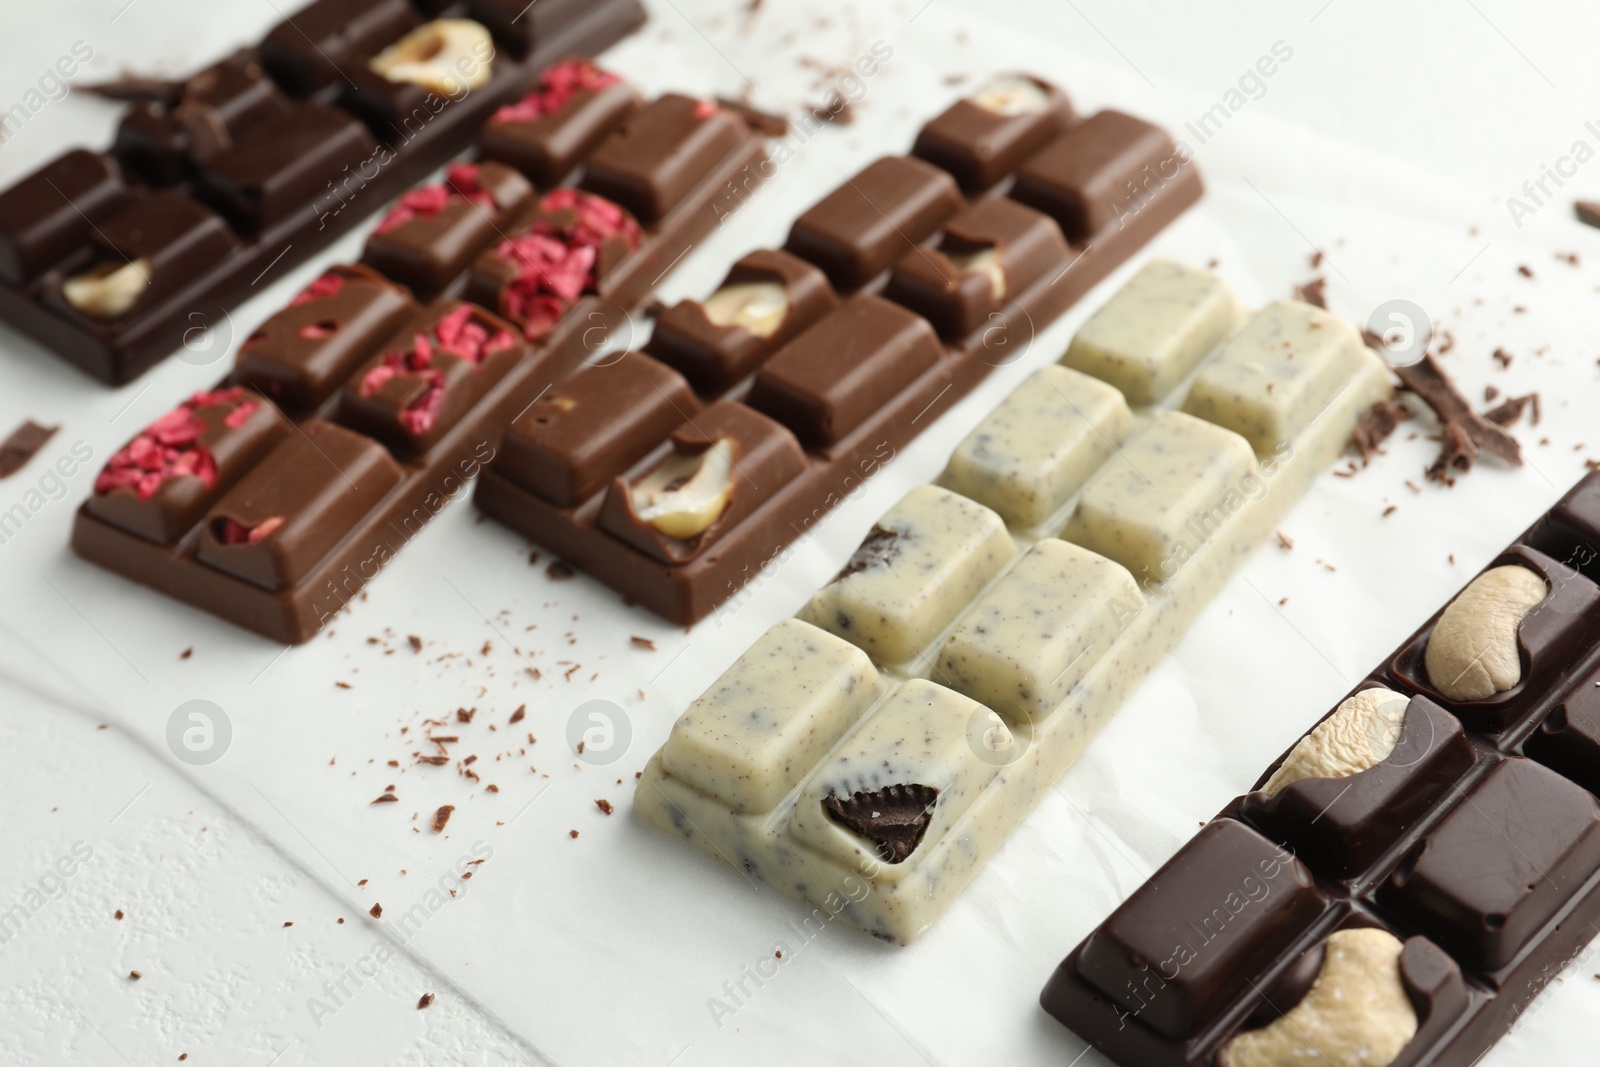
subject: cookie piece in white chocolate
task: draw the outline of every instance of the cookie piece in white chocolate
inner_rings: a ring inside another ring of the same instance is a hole
[[[1139,613],[1144,601],[1136,582],[1123,566],[1082,547],[1052,538],[1038,542],[962,620],[943,646],[934,678],[995,710],[1012,723],[1036,723],[1051,713],[1113,643],[1126,620]]]
[[[920,678],[902,683],[803,787],[789,827],[794,836],[828,855],[870,874],[875,881],[896,882],[914,870],[919,852],[937,844],[951,824],[963,814],[997,770],[998,762],[979,755],[999,747],[993,731],[1006,729],[992,711],[944,687]],[[874,832],[880,819],[888,823],[884,832]]]
[[[1172,578],[1205,545],[1267,493],[1268,485],[1258,470],[1250,447],[1239,435],[1180,412],[1164,412],[1128,440],[1085,489],[1061,537],[1123,564],[1143,588]]]
[[[880,697],[885,687],[869,661],[856,647],[797,619],[781,621],[756,641],[676,722],[661,754],[664,767],[673,775],[715,797],[735,812],[758,813],[772,809]]]
[[[914,489],[881,518],[838,576],[814,595],[800,617],[854,643],[880,664],[896,665],[910,661],[923,652],[1015,554],[1016,548],[1000,517],[987,508],[938,486],[924,485]]]
[[[1241,434],[1261,456],[1273,452],[1300,432],[1327,407],[1371,356],[1353,325],[1321,309],[1293,300],[1279,300],[1262,309],[1222,346],[1216,357],[1201,369],[1181,409]]]
[[[1078,331],[1061,363],[1117,386],[1133,406],[1151,405],[1172,391],[1236,324],[1241,313],[1232,291],[1223,280],[1213,273],[1168,260],[1155,260],[1145,266]]]
[[[1133,417],[1120,391],[1103,382],[1060,365],[1036,370],[956,447],[939,483],[994,510],[1010,525],[1022,528],[1037,527],[1052,517],[1106,460],[1133,429]]]

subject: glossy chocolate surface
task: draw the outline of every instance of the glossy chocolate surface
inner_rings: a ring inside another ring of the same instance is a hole
[[[1137,212],[1165,183],[1175,180],[1187,165],[1178,155],[1170,136],[1158,127],[1120,112],[1108,110],[1096,114],[1058,136],[1020,167],[1012,197],[1055,218],[1068,239],[1076,243]]]
[[[992,188],[1070,124],[1073,114],[1066,97],[1059,88],[1035,81],[1048,96],[1048,105],[1041,110],[1011,115],[999,114],[968,99],[960,99],[921,130],[910,154],[949,171],[966,193],[977,193]]]
[[[96,224],[116,213],[131,197],[115,159],[77,148],[48,163],[0,194],[0,280],[11,285],[24,284],[89,240]]]
[[[590,155],[579,185],[626,208],[644,225],[654,224],[672,211],[712,167],[732,153],[749,134],[744,121],[725,109],[679,94],[665,94],[622,121]]]

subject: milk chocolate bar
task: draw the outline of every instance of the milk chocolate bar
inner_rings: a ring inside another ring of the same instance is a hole
[[[1600,475],[1589,474],[1440,610],[1067,957],[1041,994],[1042,1006],[1116,1063],[1146,1067],[1334,1062],[1384,1067],[1477,1062],[1594,935],[1600,916],[1600,820],[1592,711],[1600,654],[1590,637],[1600,622]]]
[[[999,194],[966,200],[952,174],[921,158],[891,156],[868,166],[797,219],[783,250],[756,250],[739,261],[712,295],[663,310],[645,349],[612,366],[589,366],[512,424],[502,456],[477,484],[475,500],[486,512],[642,605],[678,623],[692,624],[726,601],[799,535],[994,368],[1011,361],[1030,339],[1188,206],[1201,193],[1198,173],[1186,163],[1126,226],[1116,221],[1083,245],[1068,242],[1057,219]],[[469,297],[525,323],[562,306],[567,264],[539,252],[538,234],[573,228],[582,200],[565,206],[567,218],[536,218],[504,246],[481,255],[467,289]],[[1022,145],[1047,146],[1059,127],[1075,131],[1060,91],[1026,78],[1045,106],[1034,110],[1026,87],[1020,114],[1045,115],[991,142],[983,122],[941,126],[943,143],[966,147],[937,156],[1030,165]],[[613,191],[648,214],[684,167],[669,154],[651,149],[631,168],[589,165],[581,189]],[[658,113],[664,129],[695,130],[712,113],[676,100],[626,123],[613,144],[648,143],[645,121]],[[1128,145],[1166,136],[1153,126],[1112,124],[1083,138],[1108,160],[1124,161]],[[683,145],[716,143],[719,132],[701,126]],[[1013,106],[985,96],[991,115]],[[1121,180],[1114,174],[1095,176],[1108,189]],[[597,263],[615,253],[598,244]]]
[[[442,184],[419,187],[401,198],[370,241],[364,265],[332,266],[243,342],[233,373],[216,389],[198,394],[148,428],[114,456],[76,517],[72,545],[85,558],[271,638],[294,644],[308,640],[500,450],[503,427],[521,412],[540,419],[557,384],[594,353],[595,320],[624,315],[725,213],[730,178],[762,159],[763,138],[741,122],[734,142],[697,159],[699,178],[656,223],[642,226],[622,208],[593,193],[558,188],[536,202],[528,179],[500,163],[456,164]],[[495,241],[504,217],[520,211],[531,219],[540,248],[561,262],[581,260],[583,268],[563,301],[510,321],[487,309],[445,295],[420,308],[401,280],[453,291],[478,245]],[[508,449],[508,463],[533,462],[531,478],[557,496],[591,491],[639,458],[622,439],[541,467],[549,450]],[[777,474],[746,422],[709,412],[701,425],[750,449],[749,470]],[[164,247],[147,234],[144,245],[114,244],[163,278]],[[205,210],[167,190],[147,195],[198,213]],[[608,241],[600,219],[616,224],[626,240]],[[662,435],[677,431],[681,415],[658,421]],[[644,404],[666,395],[652,387],[633,397]],[[621,365],[659,366],[639,355]],[[692,406],[695,397],[685,386],[677,400]],[[690,451],[710,446],[678,435]],[[639,164],[659,157],[660,141]],[[185,247],[208,247],[195,237]]]
[[[1257,312],[1235,331],[1239,308],[1224,281],[1209,272],[1158,260],[1146,266],[1079,331],[1100,341],[1113,364],[1151,358],[1173,389],[1135,408],[1117,387],[1061,364],[1036,371],[958,445],[939,483],[914,489],[864,532],[858,549],[795,616],[770,630],[679,718],[667,742],[644,770],[634,801],[642,817],[786,892],[816,902],[849,900],[836,917],[888,941],[909,943],[932,924],[1175,642],[1238,564],[1347,444],[1363,411],[1390,390],[1385,370],[1351,325],[1309,305],[1281,301]],[[1328,911],[1308,876],[1282,862],[1269,876],[1284,919],[1265,921],[1268,935]],[[1176,1019],[1201,1014],[1238,979],[1218,968],[1216,980],[1196,971],[1193,995],[1166,1003]],[[1278,376],[1325,360],[1340,368],[1310,387],[1323,409],[1308,417],[1300,393],[1267,387]],[[1233,405],[1200,406],[1194,398],[1220,392],[1234,366],[1254,362],[1262,386]],[[1231,958],[1255,959],[1268,949],[1242,939]],[[1161,942],[1167,931],[1139,922],[1135,934]],[[1251,442],[1258,423],[1282,432],[1281,438]],[[1107,969],[1125,968],[1120,945],[1106,950]],[[1200,369],[1170,373],[1196,350]],[[1173,314],[1177,304],[1207,309],[1207,314]],[[1254,856],[1232,837],[1219,847]]]
[[[74,149],[0,193],[0,318],[94,377],[115,385],[131,380],[176,348],[198,325],[217,325],[233,304],[309,257],[464,148],[491,114],[524,100],[535,75],[570,53],[594,53],[635,29],[645,18],[637,0],[585,4],[545,2],[526,20],[479,0],[493,27],[460,16],[425,20],[410,0],[319,0],[287,17],[257,48],[244,50],[129,106],[109,155]],[[109,256],[95,233],[123,211],[140,211],[167,195],[189,201],[188,215],[207,211],[225,222],[233,245],[219,257],[184,261],[156,276]],[[554,184],[626,115],[631,89],[600,90],[605,102],[552,100],[549,127],[532,133],[531,181]],[[453,262],[423,262],[413,276],[425,300]],[[450,259],[449,241],[439,234],[439,247],[417,253],[418,260]]]

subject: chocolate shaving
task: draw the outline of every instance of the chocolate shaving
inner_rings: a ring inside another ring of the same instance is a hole
[[[1325,310],[1327,306],[1325,293],[1326,287],[1326,278],[1318,277],[1302,285],[1294,285],[1293,290],[1294,299]]]
[[[508,720],[508,724],[514,724],[523,720],[526,712],[526,705],[524,704],[515,709]]]
[[[890,565],[898,554],[898,542],[901,535],[898,531],[875,525],[842,570],[834,577],[833,582],[837,582],[873,567]]]
[[[1582,223],[1593,227],[1600,228],[1600,203],[1589,201],[1577,201],[1574,206],[1577,219]]]
[[[455,809],[453,805],[443,805],[437,809],[433,816],[431,826],[433,833],[441,833],[445,828],[452,814]]]
[[[417,1010],[423,1010],[430,1006],[436,998],[434,993],[429,992],[423,994],[419,999],[417,1006]]]
[[[610,801],[605,799],[597,799],[595,803],[598,809],[603,813],[609,816],[614,813],[614,807]]]
[[[24,467],[50,439],[60,427],[46,427],[29,420],[25,421],[0,444],[0,479],[8,477]]]
[[[1522,417],[1524,410],[1530,406],[1534,407],[1535,415],[1533,421],[1537,423],[1538,401],[1538,393],[1532,393],[1519,397],[1509,397],[1497,406],[1483,413],[1485,418],[1503,428],[1512,426]]]
[[[376,919],[381,918],[383,911],[382,907],[380,903],[374,903],[369,910],[369,915]]]
[[[175,80],[127,74],[120,78],[98,83],[75,85],[74,89],[114,101],[128,103],[156,103],[170,106],[177,103],[184,89],[184,82]]]
[[[855,122],[855,114],[853,106],[849,100],[841,94],[836,93],[837,107],[833,107],[826,103],[814,106],[809,109],[811,116],[823,122],[850,125]]]
[[[918,846],[931,820],[931,814],[940,792],[936,788],[918,784],[892,785],[876,792],[855,792],[847,800],[831,794],[823,799],[823,807],[831,819],[874,844],[880,859],[891,864],[903,863]]]
[[[652,640],[639,636],[635,635],[630,638],[631,644],[637,648],[650,651],[656,651],[656,646]]]
[[[573,578],[577,571],[566,561],[557,559],[548,565],[545,572],[547,579],[551,581],[564,581]]]
[[[393,792],[386,792],[369,803],[374,805],[384,803],[398,802],[398,798]]]
[[[1378,400],[1362,416],[1353,434],[1353,440],[1360,454],[1362,465],[1367,465],[1372,455],[1381,454],[1381,445],[1393,432],[1400,422],[1411,417],[1411,413],[1404,405],[1388,400]]]
[[[739,116],[749,128],[765,137],[780,138],[787,136],[789,129],[789,122],[783,116],[760,110],[744,102],[724,97],[716,97],[715,102],[718,106]]]
[[[1500,427],[1475,411],[1431,355],[1425,355],[1418,362],[1394,368],[1404,387],[1424,401],[1434,412],[1441,425],[1441,450],[1439,456],[1427,469],[1429,479],[1450,482],[1449,470],[1469,471],[1480,450],[1497,456],[1513,466],[1520,466],[1523,462],[1518,443]]]

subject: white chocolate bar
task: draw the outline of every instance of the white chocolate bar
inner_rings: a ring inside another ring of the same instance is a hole
[[[660,756],[667,772],[718,798],[733,811],[759,813],[772,809],[880,696],[886,686],[860,650],[799,620],[786,620],[768,631],[678,718]]]
[[[1061,363],[1107,382],[1121,390],[1131,406],[1139,407],[1154,404],[1170,393],[1238,322],[1239,309],[1233,293],[1223,280],[1207,271],[1160,258],[1146,265],[1084,325],[1075,337]]]
[[[871,533],[836,579],[814,595],[800,617],[851,641],[882,665],[897,665],[917,657],[1017,552],[1004,523],[993,511],[945,489],[928,485],[913,489],[875,525]]]
[[[944,644],[933,678],[992,709],[1012,723],[1035,724],[1051,713],[1111,646],[1122,629],[1144,606],[1139,589],[1126,568],[1087,549],[1051,538],[1039,542],[968,612]]]
[[[958,445],[939,481],[945,487],[988,506],[1014,527],[1030,529],[1046,523],[1111,455],[1133,429],[1133,417],[1121,392],[1105,383],[1060,365],[1039,369],[1019,386]]]
[[[1143,585],[1168,579],[1248,503],[1266,492],[1266,482],[1257,474],[1255,457],[1247,443],[1237,434],[1180,412],[1165,412],[1138,433],[1089,481],[1062,536],[1123,564]]]
[[[1199,373],[1182,408],[1187,412],[1240,433],[1260,456],[1270,454],[1287,444],[1327,407],[1347,383],[1354,382],[1371,355],[1354,326],[1321,309],[1297,301],[1278,300],[1255,315]]]
[[[634,801],[642,818],[733,862],[785,892],[829,906],[842,919],[888,941],[910,942],[931,925],[1179,638],[1253,547],[1266,538],[1311,482],[1345,449],[1361,413],[1391,389],[1382,361],[1362,348],[1325,357],[1345,367],[1337,378],[1317,373],[1296,386],[1280,417],[1290,437],[1256,452],[1236,430],[1244,423],[1224,409],[1228,429],[1179,412],[1156,413],[1106,460],[1073,501],[1062,541],[1039,540],[964,608],[938,644],[942,654],[930,669],[927,651],[907,665],[877,671],[891,695],[863,717],[853,704],[817,719],[852,724],[827,754],[800,768],[788,764],[770,792],[784,794],[772,810],[744,815],[713,790],[675,774],[663,752],[646,766]],[[1257,337],[1285,321],[1312,322],[1309,306],[1272,307],[1239,334]],[[1140,303],[1125,291],[1116,298],[1130,323],[1149,322],[1154,347],[1171,331],[1156,306],[1141,320]],[[1012,525],[1011,538],[1026,545],[1035,533]],[[738,730],[738,708],[731,707],[722,722]],[[927,706],[919,716],[908,702],[907,689]]]

